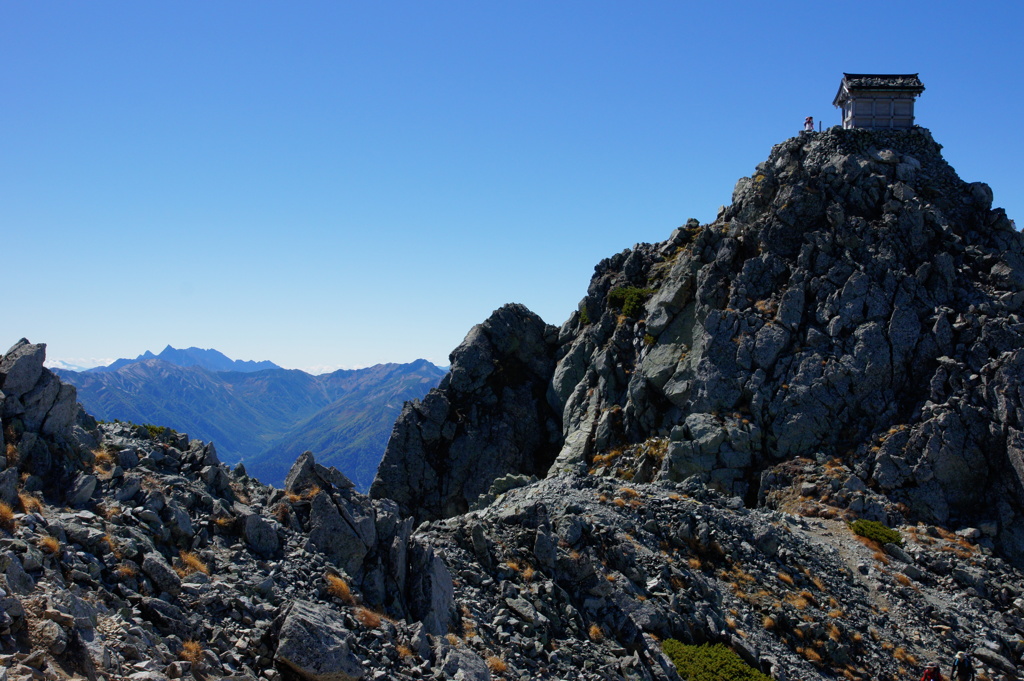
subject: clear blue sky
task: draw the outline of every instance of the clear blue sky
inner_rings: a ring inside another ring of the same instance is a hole
[[[927,89],[917,104],[918,119],[945,147],[946,158],[967,181],[987,181],[1012,219],[1024,216],[1021,125],[1024,3],[856,2],[693,3],[673,1],[272,2],[257,0],[102,2],[0,0],[0,247],[3,277],[2,351],[22,336],[49,345],[49,358],[80,362],[158,352],[166,345],[213,347],[235,358],[273,361],[287,367],[359,366],[424,357],[442,365],[472,325],[506,302],[521,302],[557,326],[577,307],[597,261],[642,241],[661,241],[690,216],[709,222],[730,198],[733,186],[810,115],[835,125],[839,113],[830,106],[843,72],[919,72]]]

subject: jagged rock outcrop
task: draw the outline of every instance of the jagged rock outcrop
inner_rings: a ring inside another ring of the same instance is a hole
[[[370,492],[371,497],[394,499],[403,513],[420,520],[444,517],[468,511],[470,504],[487,491],[493,479],[511,472],[544,475],[560,446],[559,418],[546,399],[548,377],[554,369],[556,330],[520,304],[504,306],[483,323],[475,326],[450,356],[451,372],[422,400],[407,403],[397,421]]]
[[[984,183],[963,183],[945,161],[928,130],[872,131],[835,129],[796,137],[776,146],[751,177],[738,181],[731,204],[713,224],[686,223],[661,244],[642,244],[599,263],[581,307],[558,331],[556,363],[547,378],[548,402],[560,416],[561,450],[552,469],[682,480],[693,476],[755,504],[763,476],[779,463],[798,456],[836,457],[854,467],[863,483],[887,495],[904,512],[888,520],[916,519],[945,524],[995,524],[1001,549],[1015,560],[1024,560],[1022,457],[1024,414],[1020,391],[1024,344],[1020,313],[1024,298],[1024,243]],[[495,478],[474,476],[472,490],[458,487],[465,454],[451,456],[443,439],[434,439],[433,470],[448,468],[449,495],[470,497]],[[626,445],[662,441],[653,456],[624,469],[613,462]],[[419,440],[398,429],[388,450],[392,461],[418,460]],[[445,384],[432,399],[442,403],[453,391]],[[452,355],[454,373],[463,358]]]

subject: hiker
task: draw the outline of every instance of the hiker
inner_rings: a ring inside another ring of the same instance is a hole
[[[970,657],[963,651],[958,651],[955,656],[952,668],[952,678],[958,681],[974,681],[975,677],[975,671]]]
[[[921,678],[921,681],[943,681],[938,663],[933,662],[927,665]]]
[[[805,118],[804,127],[804,132],[814,132],[814,124],[812,115]]]

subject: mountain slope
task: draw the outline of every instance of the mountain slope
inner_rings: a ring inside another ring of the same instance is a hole
[[[317,451],[317,459],[325,465],[335,466],[346,473],[361,491],[367,490],[372,482],[395,420],[406,401],[420,398],[441,379],[444,372],[425,360],[419,360],[408,365],[379,365],[373,368],[382,374],[371,377],[364,372],[343,382],[346,393],[310,417],[293,426],[290,430],[270,443],[265,450],[246,459],[246,468],[249,473],[270,484],[281,484],[288,469],[303,451]]]
[[[74,409],[74,391],[42,368],[43,347],[22,341],[0,359],[0,409],[6,446],[0,461],[0,501],[26,511],[1,520],[0,676],[15,680],[96,678],[300,681],[315,679],[564,679],[572,681],[682,681],[660,648],[664,640],[728,645],[744,663],[775,679],[895,681],[918,677],[925,662],[938,659],[946,671],[955,651],[970,650],[981,678],[1020,678],[1024,648],[1024,573],[994,555],[985,531],[921,525],[901,526],[902,545],[861,542],[844,523],[762,508],[745,508],[741,499],[719,494],[696,478],[625,485],[613,477],[564,473],[508,491],[480,511],[414,527],[393,502],[359,495],[343,475],[303,454],[289,472],[285,489],[270,488],[221,463],[213,447],[163,430],[155,436],[144,428],[96,423]],[[854,489],[856,476],[845,466],[794,459],[772,493],[807,500],[809,489]]]
[[[107,372],[57,372],[76,387],[83,405],[98,418],[165,425],[216,444],[226,461],[253,463],[253,473],[269,484],[282,484],[285,474],[297,455],[308,448],[340,468],[350,470],[360,489],[367,489],[403,400],[422,396],[445,372],[423,360],[408,364],[390,364],[317,376],[294,370],[275,369],[241,372],[215,372],[196,365],[179,366],[161,359],[153,358],[126,364]]]

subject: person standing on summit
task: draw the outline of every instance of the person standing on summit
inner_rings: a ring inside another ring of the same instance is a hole
[[[812,115],[805,118],[804,125],[804,132],[814,132],[814,124]]]

